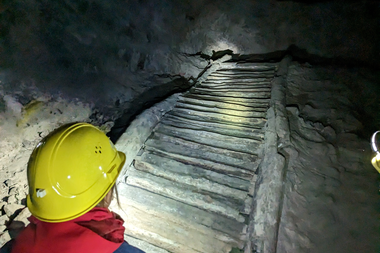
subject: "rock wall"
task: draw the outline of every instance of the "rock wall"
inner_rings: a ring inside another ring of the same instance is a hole
[[[378,66],[376,59],[379,55],[379,5],[374,1],[350,1],[343,3],[335,1],[320,1],[316,3],[303,3],[299,1],[256,0],[220,1],[213,0],[179,1],[166,0],[158,2],[153,0],[141,1],[136,0],[107,2],[99,0],[64,1],[54,2],[46,0],[23,1],[3,1],[0,5],[0,66],[12,70],[13,78],[34,78],[39,88],[50,93],[76,97],[94,102],[101,108],[132,102],[134,98],[156,83],[157,75],[172,76],[197,77],[207,64],[207,59],[215,57],[214,51],[229,50],[235,54],[260,54],[286,49],[291,45],[295,45],[308,53],[324,57],[337,57],[359,61]],[[13,86],[14,91],[21,88]]]
[[[372,110],[370,105],[364,101],[371,100],[368,91],[377,89],[376,82],[366,69],[350,69],[333,66],[314,66],[292,62],[285,75],[278,75],[285,78],[282,86],[274,83],[273,91],[278,86],[280,93],[272,93],[272,106],[268,114],[268,128],[266,136],[267,154],[260,167],[258,191],[256,198],[256,210],[251,219],[252,243],[251,247],[258,252],[335,252],[377,252],[380,248],[378,237],[380,222],[378,218],[379,207],[377,173],[371,165],[370,134],[360,120],[364,118],[359,112]],[[378,126],[377,120],[369,123]],[[358,106],[357,101],[363,102]]]
[[[287,159],[283,206],[279,231],[277,252],[377,252],[380,248],[378,237],[380,225],[378,217],[378,190],[377,173],[370,164],[371,153],[368,135],[366,139],[359,138],[358,134],[363,127],[361,123],[355,116],[355,108],[352,103],[360,94],[354,92],[350,87],[358,85],[363,77],[353,78],[358,70],[350,70],[333,67],[318,67],[296,64],[290,66],[287,79],[286,100],[291,144],[279,150]],[[347,80],[348,75],[353,79]]]

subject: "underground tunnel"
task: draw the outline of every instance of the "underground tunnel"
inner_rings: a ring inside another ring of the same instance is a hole
[[[53,130],[72,122],[86,122],[94,125],[108,136],[118,150],[126,153],[126,161],[116,182],[118,196],[109,207],[124,219],[124,239],[130,244],[148,253],[319,253],[380,252],[379,175],[370,162],[374,155],[370,143],[372,134],[379,129],[380,57],[380,4],[376,1],[292,1],[268,0],[210,1],[134,0],[130,1],[72,0],[54,1],[42,0],[0,2],[0,253],[4,252],[23,227],[29,224],[27,166],[30,155],[38,143]]]

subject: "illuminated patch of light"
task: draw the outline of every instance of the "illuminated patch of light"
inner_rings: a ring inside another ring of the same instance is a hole
[[[235,53],[239,52],[240,51],[237,46],[225,39],[221,39],[216,42],[217,43],[211,44],[207,46],[205,51],[207,52],[216,51],[231,50]]]

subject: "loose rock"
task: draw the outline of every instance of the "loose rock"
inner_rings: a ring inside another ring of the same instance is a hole
[[[24,208],[15,218],[14,221],[20,221],[24,223],[25,225],[25,226],[29,224],[30,223],[27,218],[31,216],[31,214],[28,208]]]
[[[0,247],[1,247],[6,243],[11,240],[11,237],[8,231],[6,231],[0,235]]]
[[[4,215],[0,216],[0,225],[5,225],[5,224],[8,220],[9,219],[7,215]]]
[[[15,214],[15,212],[25,207],[25,206],[17,204],[9,204],[4,206],[4,210],[7,216],[10,217]]]

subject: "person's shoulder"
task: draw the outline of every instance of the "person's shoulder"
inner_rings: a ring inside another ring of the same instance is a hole
[[[113,252],[116,253],[145,253],[145,252],[133,246],[128,244],[127,242],[123,242],[121,246],[115,251]]]

